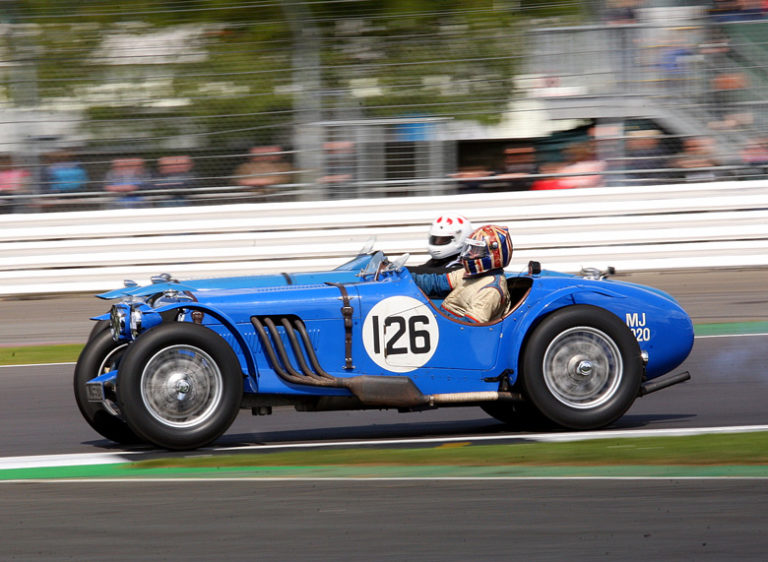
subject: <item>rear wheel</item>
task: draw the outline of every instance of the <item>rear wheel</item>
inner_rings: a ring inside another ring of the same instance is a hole
[[[136,340],[126,355],[121,366],[118,389],[118,403],[129,425],[135,432],[156,445],[171,449],[191,449],[203,446],[213,441],[227,430],[238,413],[243,391],[243,379],[238,360],[231,348],[220,336],[208,328],[190,323],[174,323],[157,326]]]
[[[632,333],[620,319],[611,313],[594,306],[576,305],[559,310],[544,319],[532,334],[526,345],[522,363],[522,384],[525,395],[544,416],[561,426],[574,429],[593,429],[611,424],[625,413],[638,395],[642,374],[642,364],[639,346]]]
[[[134,433],[119,415],[119,410],[116,403],[116,397],[107,395],[106,403],[88,402],[85,385],[89,380],[115,369],[119,363],[128,344],[124,342],[115,342],[108,330],[101,330],[92,335],[80,355],[75,368],[74,379],[74,393],[76,402],[81,413],[89,425],[101,435],[113,441],[123,444],[134,444],[144,442],[141,438]]]

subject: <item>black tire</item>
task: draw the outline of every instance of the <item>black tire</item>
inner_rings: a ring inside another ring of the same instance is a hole
[[[87,341],[91,340],[97,335],[103,331],[107,331],[110,326],[110,322],[107,320],[99,320],[93,325],[92,329],[89,334]]]
[[[127,346],[126,342],[115,342],[112,338],[110,332],[102,330],[96,333],[91,337],[79,356],[74,373],[74,393],[76,402],[82,415],[89,425],[103,437],[122,444],[135,444],[142,443],[143,439],[136,435],[118,415],[118,409],[116,403],[110,403],[109,407],[101,403],[87,401],[85,382],[109,371],[118,364]]]
[[[133,431],[155,445],[174,450],[194,449],[211,443],[227,430],[238,414],[243,392],[243,376],[235,353],[219,335],[204,326],[188,323],[160,324],[148,331],[132,344],[122,361],[117,391],[119,408]]]
[[[560,426],[572,429],[594,429],[610,425],[624,414],[638,395],[643,370],[640,348],[631,331],[616,315],[597,307],[586,305],[575,305],[556,311],[542,321],[534,330],[526,344],[521,364],[522,386],[524,394],[543,415]]]

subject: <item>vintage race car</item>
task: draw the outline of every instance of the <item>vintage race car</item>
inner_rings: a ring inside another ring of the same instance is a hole
[[[276,405],[291,405],[301,411],[393,408],[405,412],[448,406],[479,406],[496,419],[517,424],[522,416],[536,416],[565,429],[592,429],[607,426],[620,418],[638,397],[691,378],[687,372],[672,373],[686,358],[694,344],[692,320],[670,295],[652,288],[613,280],[591,269],[581,276],[548,272],[532,261],[526,274],[508,274],[507,282],[513,302],[512,310],[500,321],[482,324],[467,323],[443,313],[439,301],[430,300],[417,286],[405,265],[406,256],[391,263],[378,251],[360,272],[345,280],[326,279],[273,286],[167,290],[148,301],[131,295],[111,307],[108,330],[96,332],[84,350],[75,370],[75,394],[83,416],[102,435],[120,442],[145,441],[170,449],[193,449],[213,442],[227,430],[242,407],[263,415]]]

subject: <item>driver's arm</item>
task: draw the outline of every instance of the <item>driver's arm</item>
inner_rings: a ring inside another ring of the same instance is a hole
[[[424,274],[413,274],[412,277],[419,288],[430,298],[444,298],[452,289],[448,274],[426,273]]]

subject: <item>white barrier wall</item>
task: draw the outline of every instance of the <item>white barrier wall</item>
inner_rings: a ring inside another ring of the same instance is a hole
[[[631,271],[659,269],[768,266],[768,181],[718,183],[440,196],[260,204],[5,215],[0,215],[0,295],[101,291],[121,286],[127,277],[144,285],[152,275],[167,271],[180,279],[331,269],[355,253],[371,237],[376,236],[376,248],[392,256],[411,252],[410,264],[424,262],[428,224],[443,211],[461,212],[477,224],[496,223],[510,227],[515,248],[510,270],[523,270],[529,260],[541,261],[543,268],[574,272],[585,266]]]

